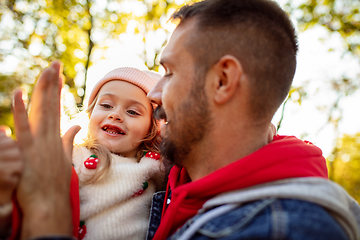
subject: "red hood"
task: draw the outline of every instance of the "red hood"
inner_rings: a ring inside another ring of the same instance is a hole
[[[315,177],[328,178],[326,162],[322,155],[322,151],[311,143],[302,141],[292,136],[275,136],[272,142],[253,153],[192,183],[185,169],[175,166],[170,172],[168,184],[172,190],[171,203],[167,208],[162,218],[161,223],[153,240],[165,239],[185,223],[189,218],[193,217],[206,201],[215,196],[222,193],[252,186],[258,184],[289,178],[304,177]]]

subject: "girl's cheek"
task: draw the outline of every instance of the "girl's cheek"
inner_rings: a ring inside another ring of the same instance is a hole
[[[88,134],[92,137],[95,130],[94,121],[93,122],[91,118],[89,121]]]
[[[142,125],[143,127],[138,129],[137,134],[138,135],[140,139],[144,139],[147,136],[151,129],[150,128],[151,124],[149,123],[151,122],[143,121]]]

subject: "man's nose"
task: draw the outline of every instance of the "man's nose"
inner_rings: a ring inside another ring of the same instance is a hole
[[[163,89],[165,82],[162,77],[149,92],[147,95],[147,96],[151,103],[156,103],[154,104],[162,105],[162,95]]]

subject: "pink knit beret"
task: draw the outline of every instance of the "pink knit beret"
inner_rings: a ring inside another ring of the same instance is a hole
[[[138,69],[129,67],[125,67],[121,68],[118,68],[111,71],[104,76],[94,87],[89,97],[88,106],[90,106],[93,101],[103,85],[108,82],[115,80],[125,81],[133,84],[137,86],[143,90],[147,94],[161,77],[161,75],[154,72],[146,71],[142,71]]]

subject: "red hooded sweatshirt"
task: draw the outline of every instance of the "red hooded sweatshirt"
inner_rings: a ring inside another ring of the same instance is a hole
[[[302,141],[292,136],[275,136],[272,142],[253,153],[196,181],[192,182],[185,169],[177,166],[173,167],[169,175],[169,180],[167,189],[171,188],[171,203],[166,207],[166,196],[160,225],[153,239],[154,240],[166,239],[170,236],[189,219],[194,216],[206,201],[219,194],[273,181],[290,178],[305,177],[315,177],[328,178],[326,162],[322,155],[322,151],[311,143]]]
[[[76,173],[74,168],[72,168],[72,173],[70,185],[70,197],[72,212],[73,234],[73,236],[77,238],[79,233],[80,213],[79,190],[79,184],[78,177]],[[12,232],[10,238],[7,240],[11,240],[20,239],[21,235],[22,212],[21,211],[20,207],[18,206],[16,198],[14,198],[13,203],[14,208],[12,215]]]

